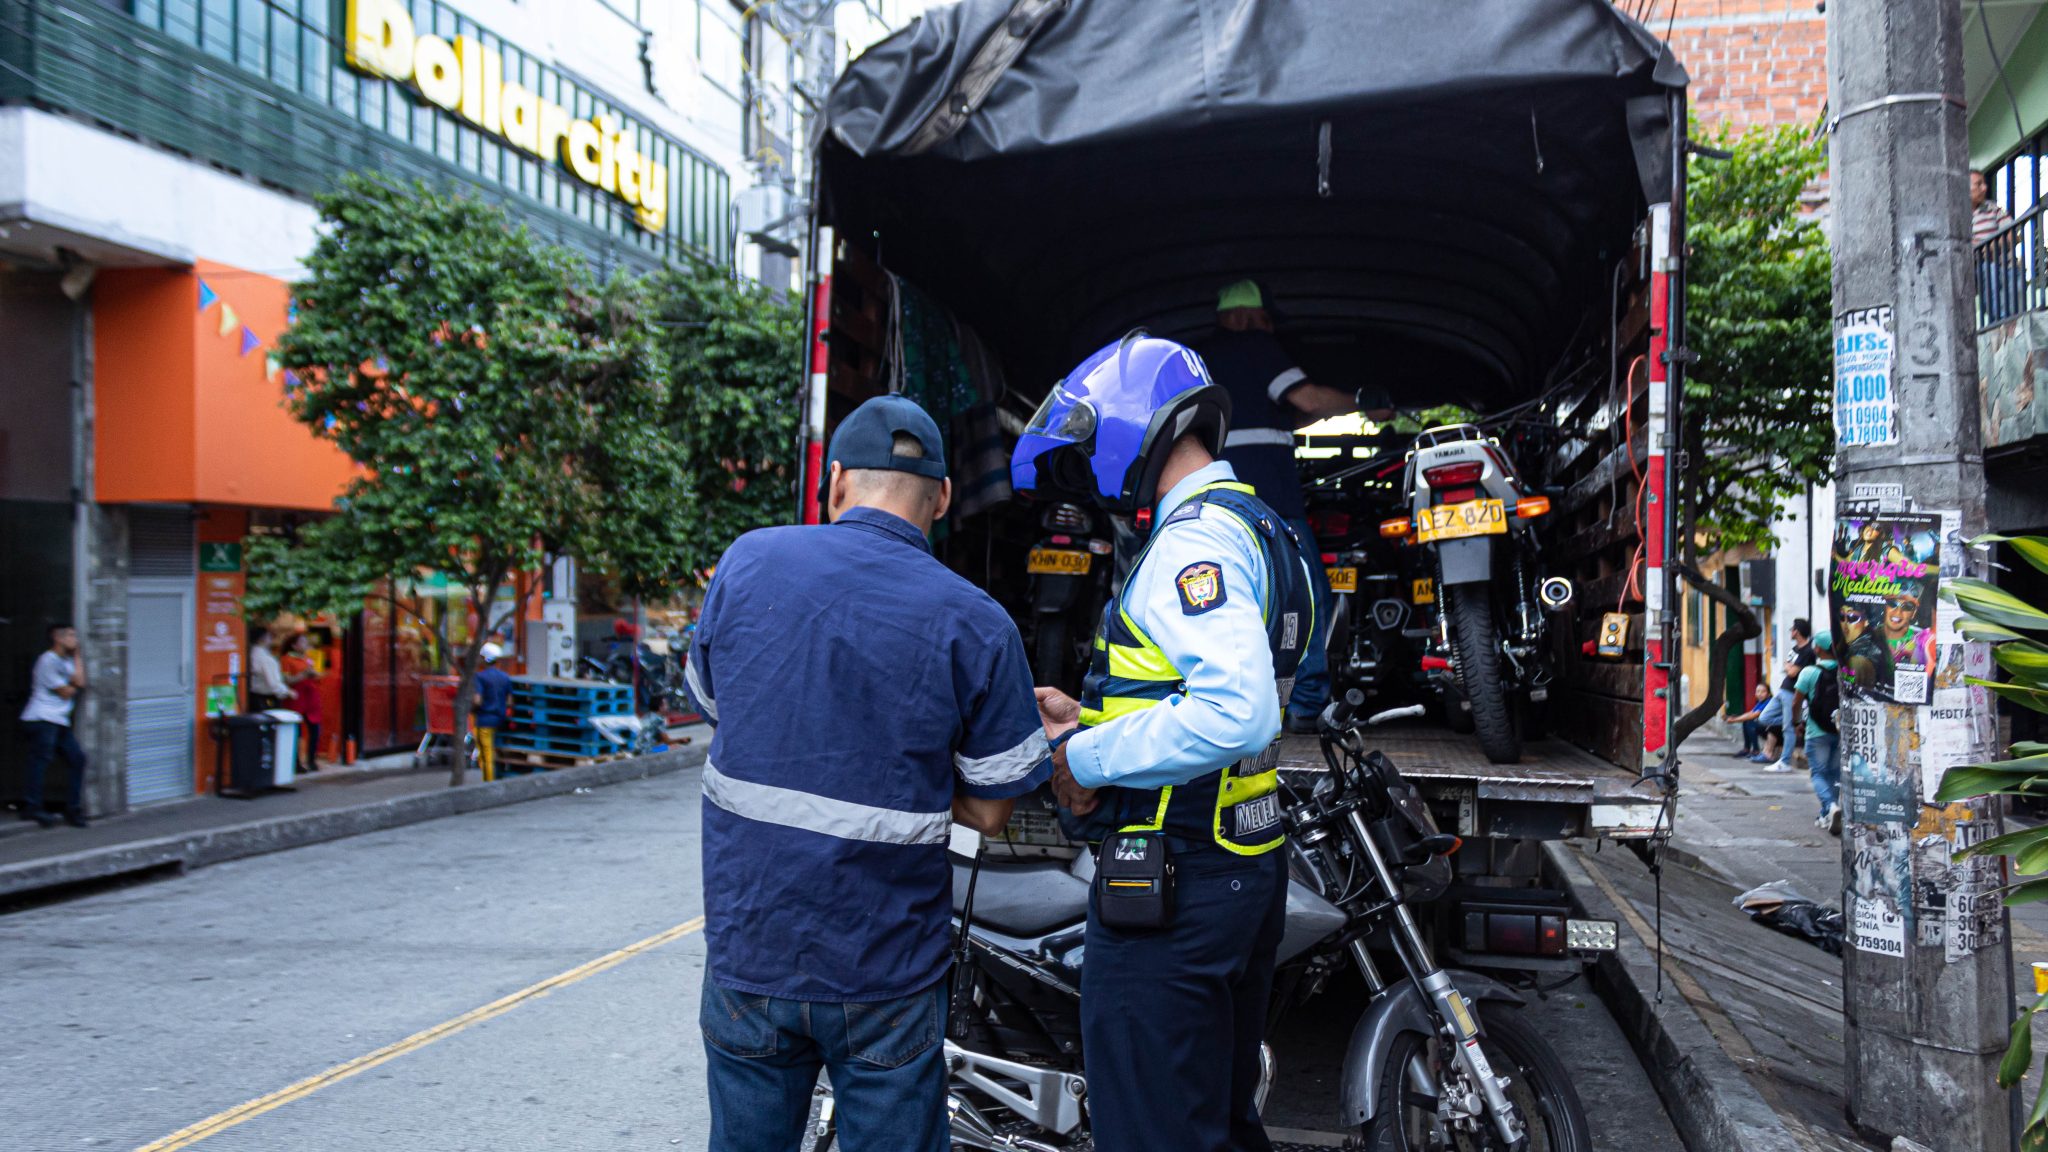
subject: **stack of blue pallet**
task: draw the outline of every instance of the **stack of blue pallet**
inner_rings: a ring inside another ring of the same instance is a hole
[[[633,715],[632,687],[608,682],[513,676],[508,724],[497,740],[500,750],[524,754],[531,760],[569,762],[607,757],[621,751],[620,745],[598,730],[593,721],[600,717]]]

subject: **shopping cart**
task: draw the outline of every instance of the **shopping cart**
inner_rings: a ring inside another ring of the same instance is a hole
[[[443,750],[451,751],[458,745],[455,736],[455,701],[460,679],[455,676],[427,676],[421,678],[425,704],[426,731],[413,757],[414,769],[422,769],[433,763],[446,763],[445,758],[437,753]],[[474,736],[464,733],[460,742],[465,759],[465,770],[475,768],[478,762]]]

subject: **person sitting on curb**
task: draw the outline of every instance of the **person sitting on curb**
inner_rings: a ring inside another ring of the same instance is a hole
[[[1754,695],[1755,702],[1750,710],[1739,715],[1726,715],[1726,719],[1741,724],[1743,745],[1740,751],[1733,754],[1754,763],[1767,764],[1773,759],[1762,754],[1761,743],[1766,725],[1761,718],[1773,701],[1768,686],[1761,682],[1755,686]]]

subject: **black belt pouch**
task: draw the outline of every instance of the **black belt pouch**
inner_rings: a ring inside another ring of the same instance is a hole
[[[1104,926],[1123,931],[1149,931],[1165,928],[1172,923],[1174,907],[1174,868],[1168,844],[1163,832],[1113,832],[1103,840],[1098,853],[1096,876],[1099,920]]]

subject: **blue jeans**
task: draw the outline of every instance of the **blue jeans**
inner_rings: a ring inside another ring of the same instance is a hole
[[[1839,734],[1809,735],[1806,740],[1806,753],[1809,763],[1810,779],[1823,815],[1839,801],[1838,755],[1839,747]]]
[[[28,739],[28,755],[25,770],[24,813],[32,816],[45,811],[45,780],[48,764],[54,755],[61,755],[71,769],[67,797],[67,811],[75,815],[83,815],[83,788],[88,761],[70,726],[46,721],[25,721],[23,726]]]
[[[1332,593],[1317,541],[1307,521],[1301,518],[1290,518],[1285,521],[1295,532],[1309,560],[1315,628],[1297,668],[1294,686],[1286,711],[1297,716],[1312,717],[1320,713],[1330,699],[1326,645],[1330,633]]]
[[[1742,720],[1743,752],[1755,754],[1760,751],[1760,745],[1762,727],[1758,719]]]
[[[946,980],[904,998],[870,1003],[808,1002],[730,991],[705,978],[699,1015],[708,1057],[709,1097],[712,1115],[710,1152],[798,1152],[810,1111],[818,1070],[828,1070],[835,1099],[840,1148],[848,1152],[946,1152],[948,1148],[947,1075],[941,1041],[945,1018]]]

